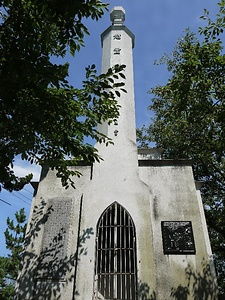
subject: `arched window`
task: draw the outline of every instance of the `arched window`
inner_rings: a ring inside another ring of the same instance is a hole
[[[135,229],[133,221],[128,212],[120,205],[116,202],[115,202],[107,208],[99,219],[97,226],[96,249],[95,280],[94,294],[96,299],[115,300],[135,300],[137,295],[137,286],[136,277],[137,273],[136,260],[136,246]]]

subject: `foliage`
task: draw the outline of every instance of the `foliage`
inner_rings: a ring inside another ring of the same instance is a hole
[[[199,28],[200,38],[195,34],[187,30],[184,36],[180,38],[171,56],[165,55],[160,62],[166,64],[171,76],[165,86],[158,86],[149,91],[155,95],[149,108],[155,112],[153,123],[148,126],[138,130],[138,139],[142,146],[146,146],[150,142],[155,142],[157,147],[163,147],[165,158],[191,158],[195,160],[194,169],[195,179],[204,181],[202,193],[207,221],[209,227],[213,251],[216,256],[216,261],[219,268],[219,280],[221,291],[225,290],[224,284],[225,274],[224,270],[225,260],[225,133],[225,120],[224,116],[225,108],[225,58],[221,36],[225,27],[225,0],[219,3],[220,11],[215,22],[210,19],[209,12],[205,10],[205,15],[201,18],[207,20],[207,27]]]
[[[125,84],[119,81],[124,78],[123,70],[125,66],[116,66],[104,74],[98,76],[94,65],[86,67],[86,77],[83,82],[83,87],[78,89],[70,85],[67,80],[69,64],[57,65],[52,62],[52,57],[64,57],[68,50],[73,56],[84,44],[84,36],[89,33],[87,28],[83,23],[83,19],[90,18],[97,20],[102,17],[107,5],[98,0],[78,0],[74,1],[42,0],[2,0],[0,11],[0,150],[0,188],[3,187],[10,191],[20,189],[31,180],[32,174],[18,179],[12,169],[16,157],[40,165],[47,164],[51,168],[57,170],[57,176],[61,177],[63,185],[67,187],[70,180],[69,175],[81,175],[67,168],[68,164],[73,165],[82,160],[89,163],[100,159],[96,149],[89,144],[85,143],[85,137],[90,137],[98,141],[108,144],[111,140],[97,131],[97,124],[106,121],[111,122],[118,117],[119,113],[116,96],[120,96],[120,90],[125,91],[121,87]],[[71,159],[69,163],[66,159]]]
[[[14,221],[7,218],[7,228],[5,232],[6,247],[11,253],[6,257],[0,257],[0,299],[8,300],[6,299],[12,299],[14,291],[14,287],[18,272],[20,262],[22,258],[22,254],[24,242],[26,227],[26,216],[23,209],[19,210],[21,211],[15,213],[16,220],[16,224],[14,224]]]

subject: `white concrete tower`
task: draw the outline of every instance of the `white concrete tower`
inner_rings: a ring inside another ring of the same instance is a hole
[[[120,106],[121,104],[120,119],[117,127],[109,126],[111,127],[104,128],[105,133],[112,137],[115,136],[114,130],[118,130],[118,137],[122,138],[125,140],[129,139],[136,144],[135,127],[136,129],[134,114],[134,95],[133,72],[133,60],[132,49],[134,46],[134,35],[127,27],[123,25],[125,18],[125,10],[119,6],[114,8],[110,15],[112,25],[102,33],[101,38],[102,46],[103,50],[102,55],[102,73],[107,72],[107,70],[117,64],[122,64],[126,65],[125,73],[126,79],[125,84],[125,89],[127,90],[127,94],[122,94],[122,97],[118,99]]]
[[[99,126],[99,131],[113,139],[114,146],[106,149],[105,145],[96,145],[106,162],[109,156],[110,162],[113,155],[114,159],[114,164],[123,162],[123,164],[129,161],[129,165],[137,166],[136,126],[135,119],[134,96],[133,63],[133,55],[132,50],[134,46],[134,35],[123,23],[125,19],[125,11],[121,6],[117,6],[110,12],[110,18],[113,24],[107,28],[101,35],[101,41],[103,50],[102,53],[102,73],[107,72],[107,70],[117,64],[122,65],[126,65],[125,72],[126,79],[124,88],[126,89],[127,93],[122,93],[121,97],[117,99],[120,106],[120,116],[118,122],[109,126],[105,123]]]
[[[217,299],[216,281],[206,223],[199,189],[195,185],[190,161],[180,160],[162,160],[157,149],[137,149],[135,133],[135,121],[132,49],[134,45],[134,35],[124,26],[125,10],[117,5],[110,14],[112,24],[101,36],[103,50],[102,59],[102,72],[117,64],[126,64],[125,88],[128,92],[118,99],[121,108],[118,123],[108,126],[107,123],[100,125],[99,130],[113,139],[114,145],[107,147],[101,144],[96,145],[104,161],[90,165],[72,166],[84,175],[80,178],[74,177],[76,189],[71,187],[65,190],[53,171],[43,168],[41,178],[33,200],[27,233],[27,240],[23,264],[18,278],[15,296],[15,300],[100,300],[139,300],[148,299],[154,300],[183,299],[187,300],[200,299]]]

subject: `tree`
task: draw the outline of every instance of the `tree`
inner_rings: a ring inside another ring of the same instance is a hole
[[[116,66],[108,70],[106,74],[98,75],[94,65],[86,67],[86,77],[83,82],[83,87],[78,89],[70,85],[67,80],[69,63],[61,65],[52,63],[51,57],[64,57],[68,49],[73,56],[84,44],[84,35],[89,33],[82,20],[88,18],[99,20],[108,6],[98,0],[68,0],[64,1],[52,0],[2,0],[0,12],[0,148],[0,186],[10,191],[20,189],[32,179],[31,174],[21,178],[16,177],[12,169],[16,157],[41,165],[46,164],[51,168],[57,170],[57,176],[61,177],[63,185],[67,187],[70,180],[69,175],[81,175],[68,169],[68,165],[76,165],[82,160],[90,163],[100,159],[96,149],[91,145],[84,142],[84,137],[90,137],[100,142],[111,143],[110,139],[97,131],[97,125],[105,121],[110,123],[119,116],[119,108],[115,96],[120,96],[120,89],[125,84],[118,79],[124,79],[123,70],[125,66]]]
[[[209,13],[206,9],[203,17],[207,22],[207,26],[199,29],[200,34],[199,38],[193,33],[187,30],[184,36],[180,38],[171,56],[165,55],[160,62],[166,64],[171,75],[166,85],[153,88],[150,92],[155,95],[149,108],[154,111],[155,115],[151,124],[138,131],[138,139],[142,146],[146,146],[150,142],[155,142],[156,146],[164,149],[165,158],[190,158],[194,160],[194,173],[195,179],[204,181],[202,192],[206,217],[218,271],[218,279],[221,292],[225,293],[225,214],[225,99],[225,58],[221,35],[225,27],[225,1],[221,1],[219,5],[220,11],[215,22],[209,18]]]
[[[14,288],[19,268],[19,265],[21,261],[26,229],[26,216],[23,209],[19,210],[21,211],[15,213],[16,220],[16,224],[14,224],[14,221],[7,218],[7,228],[5,232],[6,247],[11,253],[6,257],[0,257],[0,300],[8,300],[13,298]]]

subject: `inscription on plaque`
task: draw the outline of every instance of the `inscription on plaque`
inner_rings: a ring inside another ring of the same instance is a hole
[[[194,254],[196,253],[193,233],[191,221],[163,221],[161,222],[162,232],[164,254]]]
[[[65,274],[66,261],[68,238],[68,231],[70,220],[70,216],[72,203],[72,199],[58,198],[48,200],[49,214],[47,211],[47,220],[45,224],[41,255],[40,256],[38,267],[37,277],[42,278],[62,278]]]

